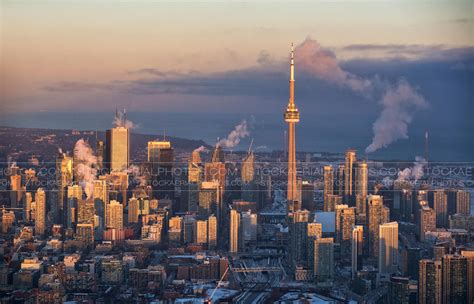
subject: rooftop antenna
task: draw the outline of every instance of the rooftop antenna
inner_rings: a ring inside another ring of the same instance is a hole
[[[252,153],[251,152],[251,149],[253,144],[254,138],[252,138],[251,142],[248,149],[248,154]]]
[[[125,126],[126,118],[126,110],[124,107],[123,111],[122,122],[123,126]]]
[[[166,141],[166,129],[163,129],[163,141]]]

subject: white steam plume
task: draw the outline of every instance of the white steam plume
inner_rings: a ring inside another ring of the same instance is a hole
[[[408,126],[411,122],[416,111],[428,107],[428,103],[424,99],[406,80],[400,80],[394,85],[390,85],[385,82],[381,81],[376,77],[371,79],[358,76],[343,69],[340,65],[334,53],[330,50],[324,48],[316,41],[308,38],[295,48],[296,55],[295,58],[297,67],[303,71],[311,74],[320,79],[339,86],[348,88],[353,91],[363,96],[372,100],[378,100],[383,109],[380,115],[373,125],[374,136],[371,144],[366,148],[366,152],[373,152],[394,142],[408,137],[407,132]]]
[[[130,129],[133,129],[137,127],[134,123],[126,118],[126,111],[124,108],[123,112],[119,111],[116,111],[116,114],[114,118],[113,123],[114,127],[122,127]]]
[[[206,148],[207,147],[201,146],[197,148],[192,151],[195,152],[202,153],[200,152],[206,153],[210,151]]]
[[[84,139],[81,139],[76,142],[74,149],[75,172],[78,179],[79,183],[83,189],[86,194],[87,198],[92,197],[94,187],[93,183],[96,178],[97,171],[96,167],[97,163],[97,159],[93,152],[92,148],[90,146]]]
[[[398,182],[414,180],[416,181],[422,178],[424,174],[424,168],[427,164],[427,162],[423,157],[417,156],[416,155],[414,164],[412,168],[406,168],[398,172],[398,176],[397,180]]]
[[[372,142],[366,149],[367,153],[373,152],[383,147],[387,147],[391,143],[399,139],[404,139],[408,138],[408,126],[411,122],[415,113],[417,110],[427,108],[428,104],[423,97],[416,92],[406,81],[400,80],[396,85],[387,89],[382,98],[381,102],[383,109],[380,115],[374,123],[373,128],[374,134]]]
[[[250,135],[248,128],[247,122],[244,118],[244,120],[242,120],[226,138],[219,140],[217,144],[218,145],[224,148],[232,148],[238,145],[239,144],[241,139],[246,137]]]

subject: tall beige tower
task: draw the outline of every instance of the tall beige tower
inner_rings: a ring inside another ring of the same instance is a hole
[[[42,188],[38,188],[38,189],[35,196],[36,210],[35,217],[35,234],[37,235],[41,235],[41,236],[45,234],[46,224],[46,196],[45,192]]]
[[[286,110],[284,114],[285,122],[289,123],[288,124],[288,180],[287,197],[288,201],[295,201],[297,196],[296,159],[296,155],[295,148],[296,144],[295,135],[295,124],[300,121],[300,114],[295,104],[294,99],[294,56],[293,43],[291,49],[290,72],[290,91],[289,102]]]
[[[106,149],[107,153],[106,154],[108,168],[112,171],[123,171],[128,169],[130,157],[130,131],[128,128],[119,126],[121,127],[115,127],[111,129],[106,131],[106,142],[107,140]]]
[[[378,258],[379,275],[383,278],[388,280],[391,274],[396,273],[398,269],[398,222],[390,222],[379,225],[379,260]]]
[[[240,219],[240,213],[236,210],[230,210],[230,233],[229,248],[229,252],[232,253],[237,253],[239,250],[239,241]]]

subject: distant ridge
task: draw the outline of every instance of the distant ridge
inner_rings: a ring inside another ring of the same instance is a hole
[[[78,139],[83,138],[95,149],[96,131],[90,130],[58,129],[30,128],[20,128],[16,127],[0,126],[0,158],[5,161],[7,154],[13,153],[23,155],[35,155],[40,157],[46,161],[51,161],[56,157],[59,147],[64,151],[72,151],[75,143]],[[131,131],[131,155],[133,160],[139,161],[143,161],[146,156],[147,142],[153,140],[163,140],[163,135],[143,134]],[[166,135],[166,140],[171,141],[173,147],[177,150],[186,151],[190,151],[201,146],[212,148],[202,140],[196,140]],[[97,138],[105,141],[105,131],[97,131]]]

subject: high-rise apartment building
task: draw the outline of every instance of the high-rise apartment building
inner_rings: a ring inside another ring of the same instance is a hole
[[[390,275],[396,273],[399,267],[398,258],[398,222],[390,222],[379,225],[379,256],[378,263],[379,273],[380,279],[388,279]]]
[[[107,211],[106,223],[106,227],[108,228],[123,229],[123,204],[117,201],[113,200],[107,205],[106,211]]]
[[[358,214],[366,214],[366,200],[368,193],[368,166],[366,162],[359,162],[356,164],[355,177],[355,201]]]
[[[442,304],[442,266],[441,261],[432,260],[424,259],[419,261],[418,297],[418,304]]]
[[[60,153],[56,159],[56,172],[57,196],[57,203],[55,215],[55,222],[64,224],[66,215],[65,214],[65,209],[67,197],[67,187],[72,184],[73,178],[73,157],[68,156],[64,153]]]
[[[355,215],[356,207],[348,207],[348,205],[336,205],[336,242],[340,243],[341,249],[341,253],[343,257],[348,257],[351,250],[351,244],[352,230],[355,224]]]
[[[379,257],[379,225],[389,222],[389,209],[383,205],[383,198],[378,195],[369,195],[367,201],[368,199],[368,236],[369,250],[369,254],[374,257]]]
[[[45,234],[46,226],[46,195],[45,191],[41,188],[40,188],[36,191],[35,198],[35,234],[38,235],[42,236]]]
[[[314,279],[316,283],[321,286],[331,286],[333,282],[334,278],[334,245],[333,238],[318,238],[314,240],[314,259],[313,257],[314,265]]]
[[[448,212],[447,208],[448,204],[447,195],[443,190],[438,190],[433,193],[433,206],[436,216],[436,227],[439,228],[447,228],[448,226]]]
[[[363,226],[358,225],[353,227],[352,231],[351,246],[352,244],[351,251],[351,264],[352,276],[353,280],[356,277],[357,273],[362,267],[363,245]]]
[[[442,290],[442,304],[459,304],[466,303],[468,296],[468,259],[464,256],[453,254],[448,254],[443,256],[442,261],[442,273],[443,277]]]
[[[230,210],[230,226],[229,247],[229,252],[232,253],[237,253],[239,250],[240,224],[241,218],[240,213],[235,210],[231,209],[233,210]]]
[[[194,242],[198,244],[200,244],[207,245],[208,229],[208,221],[206,220],[198,220],[195,222],[194,235]]]
[[[345,156],[344,179],[344,196],[345,202],[349,202],[351,200],[355,190],[354,183],[355,168],[356,156],[356,151],[352,149],[348,149],[350,150],[347,150]]]
[[[424,241],[425,239],[425,233],[431,231],[435,231],[436,229],[436,215],[434,210],[426,205],[422,205],[419,210],[419,220],[418,224],[419,236],[420,241]]]
[[[328,201],[328,196],[334,194],[334,176],[333,167],[329,165],[325,166],[324,165],[323,172],[324,183],[323,196],[324,194],[323,201],[323,207],[324,211],[333,211],[333,210]]]

